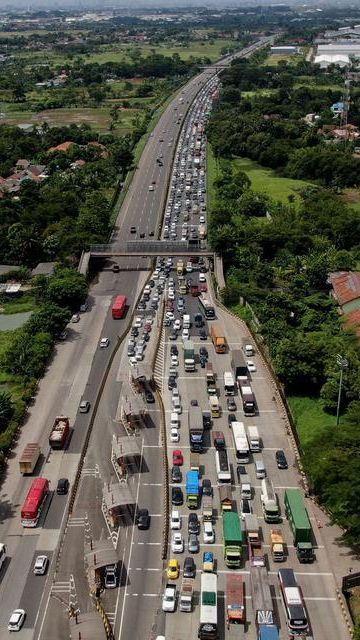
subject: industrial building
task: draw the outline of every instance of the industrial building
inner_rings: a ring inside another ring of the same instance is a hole
[[[271,55],[294,55],[298,53],[298,47],[296,46],[278,45],[280,46],[272,46],[270,50]]]
[[[341,43],[319,44],[317,48],[317,53],[314,60],[315,64],[319,64],[321,68],[326,68],[332,64],[334,64],[342,67],[351,66],[351,58],[360,58],[360,41],[348,42],[341,41]]]

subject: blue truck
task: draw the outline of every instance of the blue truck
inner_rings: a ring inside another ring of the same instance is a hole
[[[189,509],[197,509],[199,506],[200,497],[199,476],[199,472],[196,470],[191,470],[186,472],[186,502]]]
[[[279,633],[278,629],[276,625],[259,625],[258,630],[258,640],[279,640]]]

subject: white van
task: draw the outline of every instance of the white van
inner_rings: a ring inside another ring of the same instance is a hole
[[[180,421],[178,413],[174,412],[172,412],[170,418],[170,427],[172,428],[174,427],[178,429],[180,428]]]
[[[173,412],[174,412],[181,415],[182,409],[179,398],[174,397],[172,398]]]
[[[251,500],[252,498],[252,489],[250,479],[248,475],[244,473],[241,477],[241,498],[244,499]]]
[[[185,328],[189,329],[191,325],[190,316],[189,314],[185,314],[183,317],[183,328]]]
[[[255,466],[256,478],[261,479],[267,478],[266,477],[266,471],[265,466],[263,460],[259,460],[255,461]]]

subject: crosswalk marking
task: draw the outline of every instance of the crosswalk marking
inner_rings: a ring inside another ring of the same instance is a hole
[[[70,594],[71,588],[71,584],[70,580],[68,581],[62,581],[54,582],[51,588],[51,593],[64,593]]]
[[[67,524],[68,527],[83,527],[85,524],[85,518],[83,517],[70,517]]]

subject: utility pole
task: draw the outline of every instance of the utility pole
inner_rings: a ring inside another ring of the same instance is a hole
[[[337,407],[336,422],[336,426],[338,426],[339,425],[340,413],[341,395],[342,389],[343,375],[343,371],[348,367],[348,360],[340,355],[341,354],[337,354],[336,358],[338,366],[340,367],[340,376],[339,385],[338,398]]]

